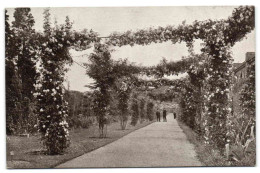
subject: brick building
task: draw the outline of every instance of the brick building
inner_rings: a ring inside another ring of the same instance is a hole
[[[245,61],[242,63],[234,63],[234,83],[237,84],[238,84],[245,81],[247,77],[247,68],[253,63],[255,63],[255,52],[247,52],[246,54]]]
[[[232,89],[232,105],[234,113],[238,114],[241,113],[240,106],[240,102],[239,100],[240,96],[240,92],[247,79],[248,76],[247,71],[248,67],[252,64],[255,63],[255,52],[247,52],[245,56],[245,61],[242,63],[234,63],[234,74],[233,79],[234,85]]]

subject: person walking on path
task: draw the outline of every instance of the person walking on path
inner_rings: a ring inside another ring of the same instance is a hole
[[[157,122],[159,121],[160,123],[160,113],[158,107],[156,112]]]
[[[176,119],[176,113],[174,111],[173,116],[174,114],[174,119]]]
[[[163,121],[166,122],[167,122],[166,115],[167,113],[165,109],[163,111]]]

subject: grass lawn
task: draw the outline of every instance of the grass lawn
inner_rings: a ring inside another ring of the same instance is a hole
[[[99,133],[97,124],[92,126],[87,129],[76,129],[70,131],[71,145],[63,155],[44,155],[44,150],[40,141],[40,135],[32,136],[28,137],[14,136],[8,136],[7,143],[7,168],[52,168],[60,164],[91,151],[110,143],[137,129],[141,128],[153,122],[146,121],[141,124],[139,123],[135,126],[128,125],[126,130],[121,130],[119,122],[111,123],[108,127],[108,133],[106,138],[99,138]],[[14,156],[10,157],[10,151],[14,151]]]

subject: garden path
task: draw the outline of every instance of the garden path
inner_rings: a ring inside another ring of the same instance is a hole
[[[116,141],[105,146],[64,163],[58,166],[57,168],[70,168],[103,167],[169,167],[196,166],[203,166],[196,157],[196,154],[193,146],[187,139],[183,131],[179,126],[177,122],[173,117],[173,114],[167,114],[167,122],[156,122],[149,125],[143,128],[137,130],[123,137]]]

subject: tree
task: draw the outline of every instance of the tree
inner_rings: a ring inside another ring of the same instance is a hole
[[[90,115],[89,112],[91,109],[89,103],[90,101],[88,95],[85,95],[84,93],[77,91],[70,91],[66,90],[64,95],[64,99],[68,102],[68,115],[67,120],[70,128],[76,128],[81,127],[83,122],[81,121],[84,117],[85,118]]]
[[[6,74],[5,72],[6,84],[6,133],[8,134],[12,134],[16,132],[17,130],[18,118],[20,113],[20,109],[18,109],[17,104],[21,99],[21,85],[19,77],[18,79],[17,64],[17,59],[15,53],[15,40],[14,38],[16,37],[8,22],[9,18],[9,15],[7,14],[7,10],[5,10],[5,66]]]
[[[83,93],[83,96],[81,104],[81,113],[86,117],[90,118],[93,113],[92,108],[91,110],[93,102],[91,95],[88,93]]]
[[[35,82],[39,75],[36,70],[36,63],[38,59],[36,47],[37,47],[36,41],[37,42],[35,30],[33,29],[34,21],[32,14],[30,13],[31,9],[29,8],[16,8],[14,12],[14,20],[12,23],[12,31],[14,34],[12,39],[13,44],[12,46],[12,55],[15,61],[17,69],[16,74],[19,84],[21,88],[20,92],[20,96],[16,103],[20,113],[17,113],[16,118],[19,119],[19,123],[17,125],[18,130],[19,128],[19,133],[28,132],[28,128],[27,124],[32,121],[28,119],[34,118],[36,122],[36,116],[33,116],[33,110],[30,109],[35,106],[31,105],[34,103],[33,93],[35,88],[34,87]]]
[[[30,12],[30,8],[16,8],[14,14],[14,20],[12,23],[13,32],[16,33],[15,38],[16,53],[17,59],[18,74],[22,83],[22,96],[23,98],[27,97],[31,100],[33,99],[34,85],[38,75],[36,71],[36,64],[37,58],[35,49],[34,44],[34,39],[33,35],[35,34],[35,29],[34,31],[33,26],[35,22],[33,17],[31,13]]]

